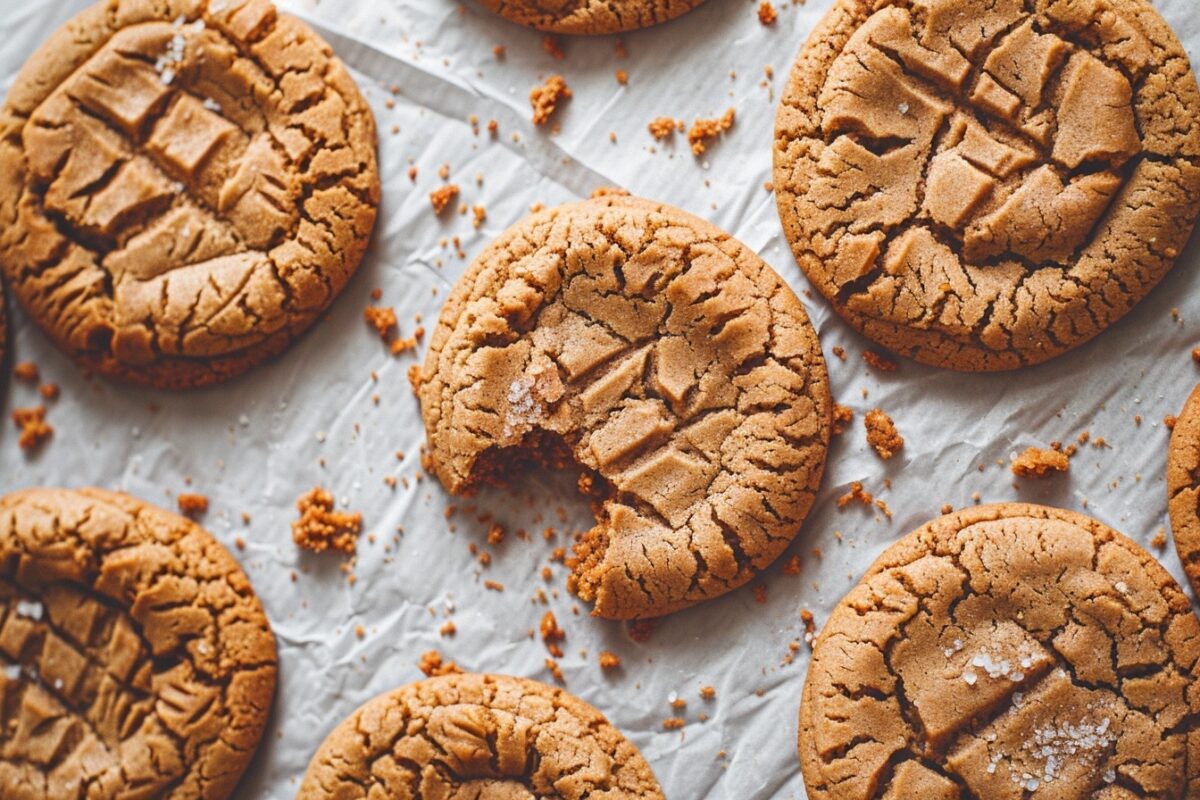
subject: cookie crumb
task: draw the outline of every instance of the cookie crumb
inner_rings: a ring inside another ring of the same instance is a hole
[[[47,400],[56,400],[60,395],[60,388],[58,384],[53,382],[50,382],[40,385],[38,391],[40,396]]]
[[[563,657],[563,652],[558,643],[565,640],[566,634],[558,625],[556,618],[552,611],[546,611],[540,623],[539,629],[542,640],[550,654],[557,658]]]
[[[734,108],[730,108],[719,118],[705,119],[701,118],[696,120],[686,135],[694,155],[699,156],[707,150],[707,142],[731,128],[735,120],[735,112]]]
[[[334,498],[329,492],[319,486],[297,499],[296,506],[301,518],[292,523],[293,539],[298,546],[313,552],[321,552],[332,549],[349,554],[355,553],[357,539],[362,529],[362,515],[358,513],[344,513],[334,511]]]
[[[429,198],[435,215],[441,215],[446,208],[450,206],[459,193],[459,187],[455,184],[447,184],[430,193]]]
[[[456,634],[457,630],[455,623],[451,620],[447,620],[439,629],[439,635],[444,637],[453,636]]]
[[[544,663],[546,668],[560,685],[565,685],[565,679],[561,669],[557,662],[551,658],[545,658]]]
[[[952,513],[954,509],[952,505],[948,503],[944,503],[940,509],[940,514],[945,515]]]
[[[428,677],[433,677],[461,673],[462,671],[454,661],[445,662],[439,651],[431,650],[422,654],[416,666]]]
[[[832,434],[837,435],[843,434],[854,418],[854,412],[850,407],[835,403],[832,415]]]
[[[1052,449],[1042,449],[1035,447],[1030,447],[1012,460],[1011,471],[1015,476],[1027,478],[1037,478],[1044,477],[1052,472],[1067,472],[1071,464],[1068,455],[1064,452]]]
[[[893,372],[897,370],[898,364],[893,360],[873,350],[865,350],[862,356],[865,363],[872,368],[882,372]]]
[[[853,482],[849,492],[841,496],[836,500],[836,504],[839,509],[844,508],[852,502],[857,501],[866,506],[870,506],[874,502],[874,498],[870,493],[865,491],[862,482]]]
[[[1167,545],[1167,540],[1165,528],[1160,526],[1155,535],[1151,541],[1151,546],[1157,549],[1162,550]]]
[[[670,138],[676,130],[678,125],[677,121],[673,118],[665,116],[654,118],[648,125],[649,132],[654,139],[660,141]]]
[[[628,81],[628,75],[625,69],[618,69],[615,74],[616,81],[621,85],[627,85]]]
[[[898,433],[893,421],[888,414],[880,409],[876,408],[868,412],[864,418],[867,442],[883,460],[889,460],[904,444],[904,440]]]
[[[32,383],[38,381],[39,377],[39,369],[35,363],[26,361],[14,365],[12,372],[13,376],[19,380]]]
[[[840,346],[834,346],[832,349],[832,353],[842,361],[847,361],[847,356],[846,352],[844,348]]]
[[[550,35],[545,35],[542,41],[543,50],[557,60],[562,60],[565,56],[562,41],[559,37]]]
[[[1169,430],[1173,430],[1177,422],[1177,417],[1174,415],[1166,415],[1163,419],[1163,423],[1165,427]]]
[[[34,407],[13,409],[12,418],[15,425],[20,431],[18,442],[20,448],[24,450],[30,450],[37,447],[54,434],[54,428],[45,421],[46,407],[43,403]]]
[[[685,719],[678,717],[670,717],[663,720],[662,727],[665,730],[677,730],[682,729],[685,725]]]
[[[715,699],[716,695],[716,691],[714,687],[709,685],[700,686],[699,695],[703,700],[710,701]]]
[[[177,496],[177,504],[180,512],[188,516],[197,516],[202,515],[208,510],[209,504],[209,500],[207,496],[199,493],[182,493]]]
[[[502,592],[506,589],[503,584],[492,580],[485,580],[484,585],[485,589],[498,592]]]
[[[802,570],[803,562],[801,558],[798,554],[794,554],[785,563],[781,570],[784,575],[795,576],[801,574]]]
[[[765,26],[772,26],[776,23],[778,16],[774,7],[769,0],[762,0],[757,10],[757,15],[761,24]]]
[[[555,112],[560,100],[566,100],[572,98],[572,92],[561,75],[551,75],[542,86],[538,86],[530,91],[529,98],[533,111],[532,120],[535,125],[545,124]]]
[[[613,652],[605,650],[599,654],[599,663],[601,668],[606,671],[616,669],[621,666],[621,658]]]
[[[399,324],[393,307],[367,306],[363,311],[364,320],[377,331],[381,339],[386,341]]]

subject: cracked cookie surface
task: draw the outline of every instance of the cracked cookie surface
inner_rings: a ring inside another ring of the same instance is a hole
[[[580,35],[599,35],[616,33],[652,26],[679,16],[699,5],[704,0],[609,0],[605,3],[598,0],[479,0],[489,10],[513,22],[547,32]]]
[[[1175,546],[1185,572],[1195,591],[1200,595],[1200,384],[1191,393],[1175,423],[1170,439],[1167,466],[1167,486],[1170,523]]]
[[[888,549],[835,609],[817,641],[800,711],[799,754],[812,800],[900,799],[967,800],[1190,798],[1200,794],[1200,624],[1182,590],[1148,552],[1101,523],[1073,512],[1022,503],[971,508],[930,522]]]
[[[510,478],[530,461],[559,467],[571,459],[582,468],[597,510],[597,525],[577,544],[572,586],[599,616],[625,619],[661,615],[724,593],[747,582],[786,549],[813,503],[823,470],[831,423],[831,397],[819,342],[798,299],[772,269],[742,244],[714,226],[674,208],[626,196],[610,195],[537,213],[509,229],[474,261],[443,308],[418,385],[432,464],[450,493],[466,493],[480,482]]]
[[[1129,311],[1168,271],[1188,240],[1200,208],[1200,94],[1186,54],[1171,29],[1146,0],[838,0],[804,46],[794,66],[775,121],[774,184],[781,219],[799,265],[842,317],[864,334],[894,351],[936,366],[975,371],[1010,369],[1047,360],[1093,337]]]
[[[109,377],[172,388],[188,388],[226,380],[282,350],[326,309],[348,280],[365,252],[380,197],[373,116],[346,69],[314,31],[263,0],[122,0],[98,3],[72,19],[32,56],[18,76],[0,118],[0,263],[17,298],[57,344],[85,366]]]
[[[275,641],[259,601],[238,564],[221,544],[192,521],[125,496],[96,490],[37,489],[0,497],[0,727],[0,795],[8,800],[106,799],[131,797],[217,800],[229,797],[257,747],[272,702],[277,670]]]
[[[525,679],[498,675],[457,674],[423,680],[370,700],[330,734],[312,759],[296,800],[332,800],[336,798],[487,798],[495,800],[582,800],[589,798],[662,800],[663,795],[651,770],[637,749],[595,709],[563,690]]]

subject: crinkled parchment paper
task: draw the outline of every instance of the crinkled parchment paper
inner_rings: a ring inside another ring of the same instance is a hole
[[[798,703],[808,659],[799,612],[811,608],[819,622],[884,547],[950,505],[1021,499],[1083,510],[1147,545],[1166,520],[1164,415],[1176,413],[1200,375],[1188,354],[1200,339],[1200,248],[1188,248],[1176,269],[1128,318],[1089,344],[1051,363],[1013,374],[967,376],[903,362],[895,373],[868,372],[860,357],[867,344],[817,299],[801,296],[821,335],[837,400],[858,412],[853,428],[833,443],[819,501],[788,553],[758,581],[768,587],[764,604],[749,587],[665,619],[645,644],[630,640],[623,625],[593,619],[563,588],[566,569],[555,564],[552,584],[539,577],[553,549],[590,522],[569,478],[536,478],[511,494],[487,493],[446,520],[447,495],[429,477],[414,483],[423,431],[405,373],[417,356],[392,357],[361,317],[375,286],[410,336],[418,313],[430,329],[445,296],[468,262],[455,256],[454,236],[468,259],[536,202],[550,205],[586,196],[599,185],[618,185],[708,218],[757,250],[801,294],[807,287],[782,236],[768,182],[774,112],[791,61],[830,0],[778,3],[779,21],[764,28],[749,0],[713,0],[671,23],[622,37],[629,55],[617,58],[614,37],[567,40],[562,62],[542,49],[542,35],[449,0],[292,0],[281,5],[313,23],[355,73],[378,118],[383,203],[371,252],[327,318],[280,359],[230,384],[190,394],[159,393],[87,379],[15,310],[16,359],[35,361],[64,391],[48,415],[56,436],[32,457],[20,453],[8,413],[38,401],[31,386],[11,381],[3,392],[4,426],[0,433],[0,490],[36,485],[103,485],[170,507],[178,491],[200,491],[212,498],[203,524],[235,551],[261,596],[278,637],[282,669],[272,722],[238,797],[291,798],[310,756],[329,730],[365,699],[421,677],[415,663],[434,647],[465,668],[550,679],[535,629],[545,608],[530,601],[542,587],[567,637],[561,664],[568,689],[601,709],[647,755],[669,798],[804,798],[795,749]],[[363,538],[351,586],[336,557],[303,556],[290,541],[295,498],[316,484],[326,486],[349,508],[361,511],[376,543]],[[85,2],[2,0],[0,74],[6,86],[33,49]],[[1007,459],[1028,445],[1073,440],[1084,429],[1110,446],[1081,448],[1067,476],[1015,485]],[[712,117],[733,106],[736,126],[698,160],[682,140],[655,148],[645,126],[656,116]],[[558,113],[559,133],[532,129],[527,91],[551,73],[563,73],[576,96]],[[907,445],[884,463],[865,447],[861,416],[876,405],[891,413]],[[482,228],[454,212],[435,219],[427,199],[445,162],[466,203],[487,207]],[[1159,0],[1156,4],[1194,53],[1200,31],[1193,0]],[[894,517],[855,504],[839,512],[835,501],[856,480],[885,501]],[[483,511],[492,511],[510,532],[502,546],[487,546]],[[596,657],[605,648],[621,655],[623,668],[602,673]],[[801,576],[783,575],[779,568],[793,553],[805,559]],[[467,551],[471,542],[494,554],[487,568]],[[1171,547],[1156,553],[1175,575],[1182,574]],[[678,713],[688,721],[682,730],[664,731],[661,721]],[[449,611],[458,635],[438,635]],[[702,684],[716,687],[715,701],[699,699]],[[683,713],[670,708],[673,693],[688,701]],[[500,134],[492,141],[483,128],[494,117]],[[793,641],[802,642],[794,663],[784,664]],[[559,532],[552,543],[540,536],[547,525]],[[502,593],[483,587],[489,578],[506,586]],[[409,478],[392,490],[387,476]]]

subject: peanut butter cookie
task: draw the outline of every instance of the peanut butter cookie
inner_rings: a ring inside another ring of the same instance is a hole
[[[810,799],[817,800],[1063,799],[1190,798],[1200,796],[1200,624],[1182,590],[1148,552],[1103,524],[1073,512],[1022,503],[970,508],[932,521],[889,548],[834,610],[816,643],[800,712],[799,752]]]
[[[373,226],[379,197],[373,116],[344,66],[310,28],[262,0],[117,0],[97,4],[72,19],[32,56],[17,78],[0,118],[0,261],[16,297],[49,335],[81,364],[110,377],[163,387],[188,388],[224,380],[281,351],[328,307],[360,262]]]
[[[276,679],[276,644],[263,610],[243,572],[225,548],[194,522],[126,496],[94,490],[73,491],[47,489],[16,492],[0,499],[0,796],[8,800],[41,800],[141,798],[229,798],[256,749],[271,706]]]
[[[1170,439],[1167,466],[1167,483],[1170,523],[1176,548],[1186,574],[1196,592],[1200,594],[1200,384],[1192,392],[1175,423]]]
[[[582,35],[600,35],[616,33],[652,26],[679,16],[699,5],[702,0],[609,0],[605,3],[598,0],[481,0],[482,4],[493,12],[513,22],[545,32]]]
[[[817,338],[798,299],[769,266],[729,234],[675,208],[627,196],[609,195],[537,213],[505,232],[474,261],[445,304],[417,385],[433,468],[449,492],[463,494],[482,482],[506,482],[532,464],[581,467],[581,487],[596,500],[598,522],[577,547],[571,586],[603,617],[625,619],[662,615],[724,593],[746,582],[785,550],[813,503],[824,466],[832,415],[828,376]]]
[[[403,798],[416,797],[527,798],[577,800],[602,797],[611,800],[660,799],[664,797],[651,770],[636,748],[595,709],[561,689],[529,680],[496,675],[456,674],[420,681],[369,701],[331,732],[311,761],[296,800],[332,800],[336,798]]]
[[[781,219],[799,265],[843,317],[861,332],[892,350],[932,365],[971,371],[1005,370],[1044,361],[1095,336],[1130,310],[1165,275],[1188,240],[1200,209],[1200,93],[1186,54],[1170,28],[1146,0],[994,0],[838,0],[799,54],[777,116],[774,183]]]

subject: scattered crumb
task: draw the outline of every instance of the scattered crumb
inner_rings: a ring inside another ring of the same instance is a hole
[[[355,553],[357,539],[362,529],[362,515],[358,513],[344,513],[334,511],[334,497],[322,487],[316,487],[296,501],[296,507],[301,517],[292,524],[293,539],[298,546],[316,552],[332,549],[345,553]]]
[[[1191,352],[1191,356],[1194,362],[1200,363],[1200,347],[1196,347]]]
[[[499,44],[493,47],[493,55],[496,60],[503,60],[506,55],[506,49],[504,45],[499,45]]]
[[[570,89],[561,75],[551,75],[542,86],[538,86],[530,91],[529,98],[533,111],[532,120],[535,125],[541,125],[547,122],[554,113],[560,100],[570,99],[572,94]]]
[[[846,362],[847,358],[846,350],[840,346],[834,346],[832,349],[833,354],[841,360]]]
[[[777,20],[777,12],[769,0],[763,0],[758,7],[757,15],[760,23],[766,26],[773,26]]]
[[[47,400],[56,400],[60,395],[60,388],[58,384],[53,382],[49,382],[41,385],[38,390],[40,395]]]
[[[839,435],[845,431],[854,418],[854,412],[850,407],[835,403],[832,418],[832,434]]]
[[[873,350],[867,350],[863,352],[863,359],[869,367],[884,372],[895,372],[898,366],[895,361]]]
[[[1177,417],[1173,415],[1165,415],[1163,421],[1163,423],[1166,428],[1173,431],[1177,421]]]
[[[367,306],[363,313],[365,321],[377,331],[381,339],[386,340],[397,327],[398,321],[393,307]]]
[[[699,156],[705,152],[708,140],[716,137],[733,126],[735,119],[735,112],[734,108],[728,108],[721,118],[703,119],[697,119],[687,134],[688,141],[691,146],[694,155]]]
[[[952,505],[948,503],[946,503],[941,506],[940,511],[941,514],[946,515],[952,513],[954,509]]]
[[[447,620],[439,629],[439,634],[444,637],[456,635],[457,629],[455,623],[451,620]]]
[[[1160,528],[1156,531],[1155,535],[1151,541],[1151,546],[1157,549],[1162,549],[1167,545],[1167,540],[1165,528],[1160,526]]]
[[[21,449],[30,450],[37,447],[53,435],[54,429],[45,421],[46,407],[43,403],[34,407],[13,409],[12,418],[15,425],[20,431],[18,442]]]
[[[873,495],[865,491],[861,482],[853,482],[850,491],[837,499],[836,504],[839,509],[844,508],[852,502],[857,501],[866,506],[870,506],[874,501]]]
[[[1070,460],[1066,453],[1052,449],[1042,449],[1035,447],[1030,447],[1012,460],[1011,469],[1013,474],[1023,478],[1043,477],[1052,472],[1068,472],[1070,465]]]
[[[436,215],[442,214],[445,209],[450,206],[459,193],[459,187],[455,184],[447,184],[430,193],[429,197],[433,210]]]
[[[13,368],[13,376],[19,380],[32,383],[39,379],[39,370],[36,364],[32,362],[22,362],[17,364]]]
[[[566,634],[558,625],[556,618],[552,611],[546,611],[540,623],[539,628],[542,640],[550,654],[558,659],[564,655],[558,643],[565,640]]]
[[[709,685],[705,685],[700,688],[699,695],[703,700],[710,701],[716,698],[716,691],[714,687]]]
[[[472,220],[472,224],[475,229],[479,229],[486,219],[486,210],[484,206],[480,205],[474,205],[472,208],[473,219]]]
[[[671,137],[680,124],[675,119],[665,116],[661,116],[651,121],[648,125],[648,129],[652,137],[656,140],[661,141]]]
[[[356,637],[360,640],[364,638],[366,633],[364,626],[360,624],[356,625],[354,632]]]
[[[785,563],[781,570],[784,575],[795,576],[801,574],[803,562],[799,555],[794,554]]]
[[[600,667],[604,670],[611,670],[621,667],[621,660],[619,656],[610,651],[604,650],[599,655],[599,661]]]
[[[209,505],[209,501],[208,497],[202,494],[194,493],[182,493],[177,496],[177,504],[181,513],[190,516],[198,516],[204,514],[208,509]]]
[[[561,684],[565,684],[565,680],[561,669],[556,661],[551,658],[546,658],[544,662],[546,668],[552,675],[557,683]]]
[[[682,729],[685,725],[685,719],[678,717],[671,717],[663,720],[662,724],[663,730],[675,730]]]
[[[767,601],[767,586],[764,584],[758,584],[753,587],[753,593],[755,601],[760,604],[765,604]]]
[[[809,609],[805,608],[800,611],[800,616],[805,628],[805,641],[811,648],[816,637],[816,632],[815,617]]]
[[[484,585],[485,589],[498,592],[502,592],[505,590],[503,584],[492,580],[485,580]]]
[[[615,74],[616,80],[620,85],[627,85],[628,81],[628,76],[627,72],[623,69],[618,69]]]
[[[432,677],[459,673],[463,672],[454,661],[445,662],[441,654],[436,650],[430,650],[423,654],[417,664],[418,668],[428,677]]]
[[[904,439],[898,434],[893,421],[886,412],[877,408],[868,412],[864,418],[867,442],[884,461],[889,459],[904,446]]]

